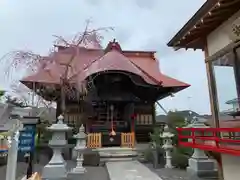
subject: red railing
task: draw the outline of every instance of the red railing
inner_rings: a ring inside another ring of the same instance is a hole
[[[240,156],[240,128],[177,128],[178,134],[178,144],[181,146],[196,148],[201,149],[206,151],[210,151],[224,153]]]

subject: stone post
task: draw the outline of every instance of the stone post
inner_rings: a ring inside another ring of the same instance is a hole
[[[162,137],[164,140],[164,145],[162,146],[165,151],[166,157],[165,155],[166,161],[165,168],[173,168],[172,163],[172,159],[171,152],[173,148],[172,141],[173,136],[174,138],[174,134],[170,132],[170,130],[168,126],[169,125],[165,125],[164,130],[162,134],[159,136]]]
[[[191,157],[188,161],[189,166],[187,167],[187,171],[194,175],[201,177],[213,177],[217,176],[216,162],[212,159],[211,159],[207,156],[206,156],[205,152],[199,149],[195,148],[192,156]],[[203,119],[202,121],[198,118],[195,117],[195,119],[192,124],[188,125],[187,128],[207,128],[209,127],[205,125]],[[201,136],[201,134],[194,134],[197,135]]]
[[[86,139],[87,135],[85,133],[85,129],[83,125],[80,126],[78,134],[74,135],[74,138],[76,138],[76,145],[74,149],[75,149],[77,153],[76,166],[76,167],[72,169],[72,170],[68,175],[69,179],[79,179],[81,175],[82,177],[86,171],[86,169],[82,166],[83,164],[83,157],[84,151],[86,148]]]
[[[8,137],[9,148],[8,153],[7,165],[6,176],[6,180],[16,180],[16,173],[17,163],[18,151],[19,135],[19,131],[16,132],[12,134],[14,135]]]
[[[18,120],[17,120],[13,122],[12,127],[9,131],[9,133],[12,135],[8,136],[7,142],[8,140],[8,154],[7,165],[6,176],[6,180],[16,180],[16,175],[17,161],[18,153],[19,135],[19,130],[20,132],[23,128],[23,124]]]
[[[46,129],[52,132],[52,138],[49,142],[49,146],[51,147],[53,151],[53,155],[51,159],[47,165],[45,166],[44,167],[42,173],[42,178],[48,180],[63,180],[67,179],[67,176],[66,163],[62,156],[62,149],[66,146],[67,142],[65,135],[66,132],[71,130],[73,128],[68,127],[65,123],[64,125],[63,120],[64,118],[61,114],[58,118],[58,122],[55,124],[53,124],[49,127]]]

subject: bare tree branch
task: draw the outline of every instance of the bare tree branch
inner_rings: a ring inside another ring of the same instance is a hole
[[[58,64],[59,66],[63,67],[63,72],[59,71],[60,85],[61,89],[62,111],[63,114],[65,111],[65,100],[66,96],[76,98],[81,97],[87,94],[87,90],[90,86],[94,79],[93,77],[90,81],[83,80],[80,82],[73,83],[72,80],[79,75],[82,71],[86,71],[87,69],[95,60],[92,61],[84,67],[75,71],[73,69],[73,63],[74,59],[78,56],[80,52],[80,48],[102,48],[101,44],[103,37],[100,32],[103,31],[107,32],[114,29],[111,27],[103,27],[91,30],[89,27],[90,25],[90,20],[86,20],[86,25],[84,31],[76,34],[72,39],[68,40],[62,36],[54,35],[56,39],[54,44],[62,45],[68,48],[72,48],[73,52],[68,60],[66,60],[64,64]],[[19,69],[23,69],[29,72],[35,72],[48,67],[49,63],[58,63],[55,58],[44,57],[34,53],[30,51],[15,51],[9,53],[0,59],[0,61],[11,62],[7,63],[6,74],[9,76],[14,70]],[[22,91],[20,85],[16,83],[15,87],[12,85],[13,92],[21,96],[24,101],[29,103],[29,95],[28,90]],[[36,106],[43,104],[47,105],[43,99],[39,98]],[[51,53],[59,53],[51,48],[49,56],[51,56]],[[49,70],[49,74],[51,74],[51,67]],[[7,61],[7,59],[11,61]]]

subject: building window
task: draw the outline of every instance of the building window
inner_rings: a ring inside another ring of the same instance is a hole
[[[211,63],[212,71],[213,75],[213,79],[211,79],[215,82],[209,82],[211,83],[215,83],[216,87],[217,99],[219,117],[220,121],[222,116],[229,116],[229,120],[233,120],[232,119],[238,116],[240,116],[240,105],[239,107],[240,99],[240,48],[235,48],[237,49],[233,49],[222,56],[208,63]],[[228,120],[228,119],[223,118],[225,119],[223,120]]]
[[[74,126],[78,125],[81,121],[81,114],[66,114],[65,117],[65,122],[69,125],[74,127]]]
[[[139,125],[151,125],[153,123],[153,119],[151,114],[138,114],[136,118],[136,124]]]

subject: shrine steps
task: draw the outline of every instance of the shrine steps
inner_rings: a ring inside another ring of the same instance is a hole
[[[136,159],[138,155],[136,150],[134,148],[116,147],[109,147],[105,148],[100,148],[93,150],[98,152],[100,156],[100,162],[102,163],[109,162],[126,161],[131,161]]]

